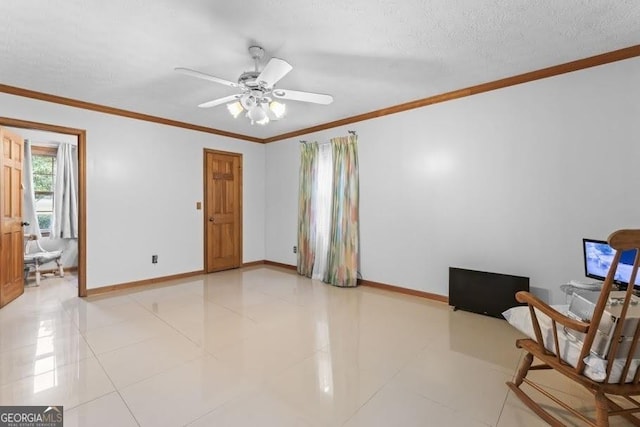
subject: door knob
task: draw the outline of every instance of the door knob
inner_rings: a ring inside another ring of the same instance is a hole
[[[209,221],[215,223],[215,218],[213,217],[209,217]]]
[[[21,226],[24,227],[24,226],[28,226],[31,224],[28,222],[23,222],[25,221],[21,222]]]

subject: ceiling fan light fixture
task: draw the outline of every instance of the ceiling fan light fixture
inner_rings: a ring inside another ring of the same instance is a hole
[[[228,104],[227,103],[227,108],[230,114],[235,118],[237,118],[240,113],[244,111],[243,107],[239,101],[238,101]]]
[[[282,103],[276,101],[272,101],[269,105],[270,110],[275,116],[278,119],[282,118],[285,115],[286,111],[286,105]]]
[[[251,120],[251,124],[257,123],[261,125],[265,125],[269,122],[269,118],[266,112],[258,105],[250,109],[247,114],[247,117]]]

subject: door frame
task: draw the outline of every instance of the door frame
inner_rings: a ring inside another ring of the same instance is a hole
[[[0,117],[0,126],[45,131],[76,136],[78,145],[78,228],[78,269],[77,273],[78,281],[78,297],[87,297],[86,280],[86,130],[67,127],[4,117]]]
[[[208,257],[208,235],[207,230],[208,214],[208,205],[207,196],[208,192],[207,165],[207,153],[238,157],[240,166],[239,182],[238,186],[239,216],[239,267],[243,266],[243,170],[243,157],[242,153],[230,152],[219,150],[204,148],[203,151],[203,219],[203,234],[204,238],[203,263],[203,268],[204,274],[209,274],[207,267]]]

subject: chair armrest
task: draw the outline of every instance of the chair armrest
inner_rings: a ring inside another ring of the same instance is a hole
[[[569,317],[559,312],[535,296],[525,291],[520,291],[516,293],[516,299],[518,302],[525,303],[543,313],[551,318],[551,320],[556,322],[568,328],[580,332],[585,333],[589,330],[590,323],[586,323]]]

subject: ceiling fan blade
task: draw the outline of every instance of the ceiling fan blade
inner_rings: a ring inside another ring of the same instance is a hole
[[[243,95],[239,94],[234,94],[236,95],[232,95],[225,97],[206,102],[198,105],[198,107],[203,108],[209,108],[233,101],[238,99]]]
[[[183,74],[202,79],[225,85],[232,87],[238,87],[237,83],[216,77],[208,74],[186,68],[178,67],[174,69],[174,70]]]
[[[264,84],[267,87],[271,87],[291,71],[293,67],[287,62],[281,59],[277,58],[271,58],[263,70],[257,78],[256,82]]]
[[[308,102],[326,105],[333,103],[333,97],[330,95],[307,92],[284,89],[278,89],[280,88],[273,90],[272,94],[277,98],[292,100],[297,101]]]

